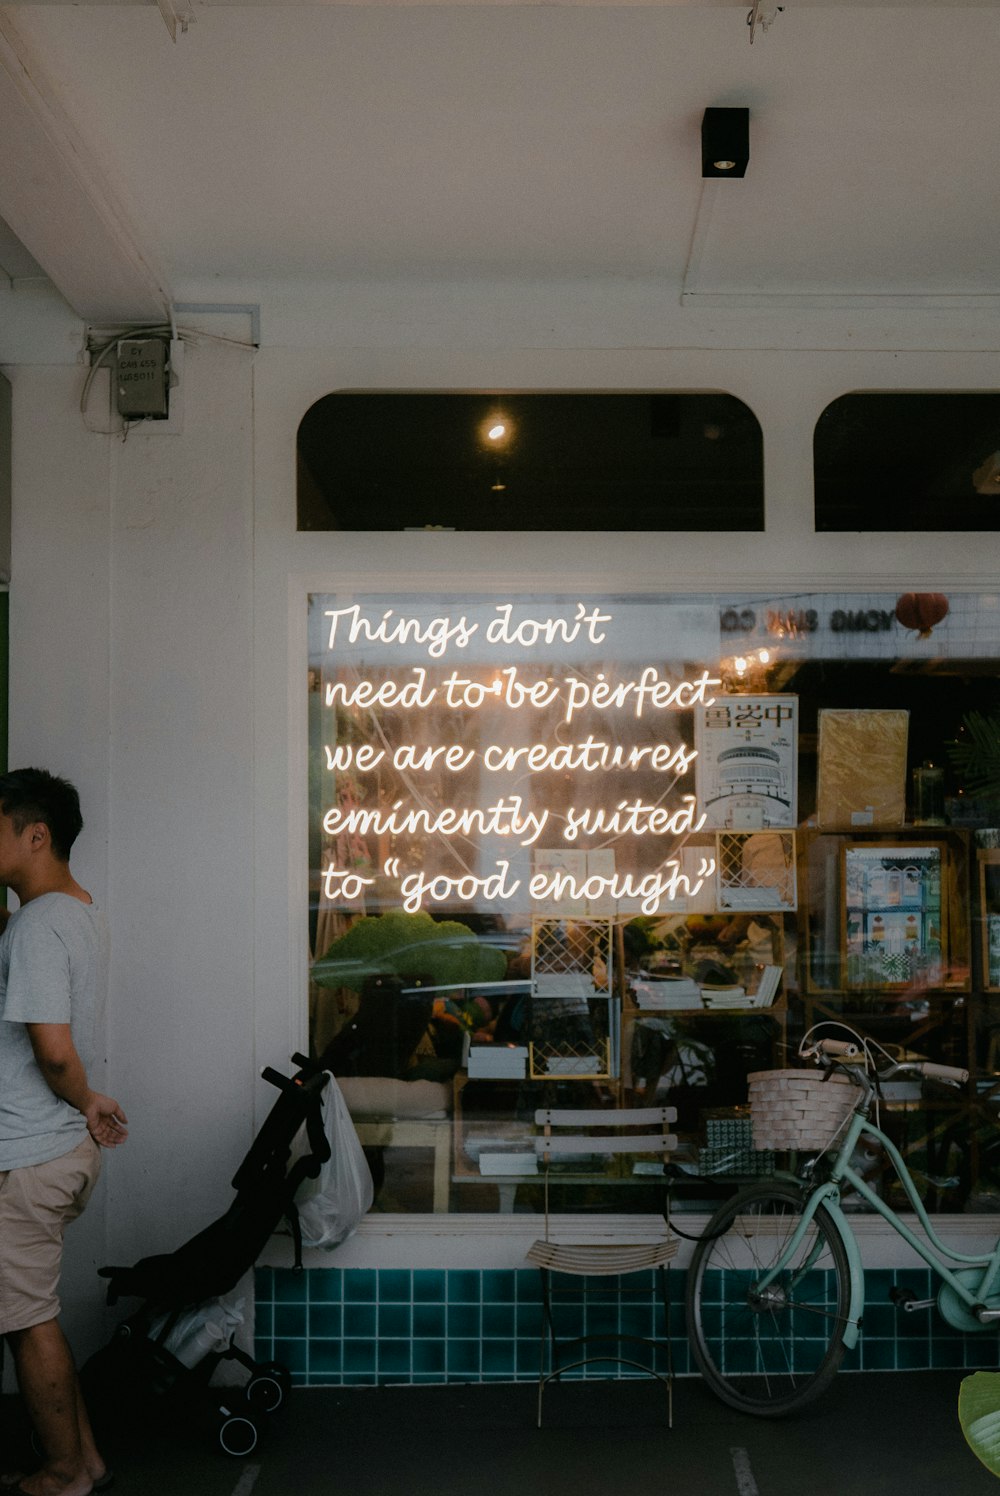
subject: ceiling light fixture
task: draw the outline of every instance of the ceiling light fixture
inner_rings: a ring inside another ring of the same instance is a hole
[[[753,44],[755,33],[758,26],[765,34],[775,19],[784,9],[784,5],[765,5],[762,0],[756,0],[747,16],[747,25],[750,29],[750,43]]]
[[[704,112],[701,129],[702,151],[702,178],[719,178],[724,177],[741,178],[745,175],[749,160],[749,108],[708,107]]]
[[[171,0],[156,0],[157,6],[170,34],[171,40],[176,43],[178,30],[183,35],[187,33],[189,25],[195,18],[192,7],[188,0],[181,0],[176,4]]]

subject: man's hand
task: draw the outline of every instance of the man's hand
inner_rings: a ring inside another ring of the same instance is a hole
[[[26,1026],[38,1066],[50,1089],[84,1116],[89,1133],[100,1146],[112,1147],[124,1142],[127,1136],[127,1118],[116,1100],[91,1089],[82,1063],[73,1043],[70,1025],[33,1023]]]
[[[92,1092],[83,1112],[90,1135],[102,1147],[114,1147],[124,1142],[128,1136],[127,1119],[118,1102],[106,1095]]]

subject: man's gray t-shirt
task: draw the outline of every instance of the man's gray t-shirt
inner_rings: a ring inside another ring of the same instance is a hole
[[[26,1023],[70,1024],[74,1045],[86,1069],[93,1067],[97,1029],[106,981],[107,928],[100,908],[63,893],[47,893],[29,901],[12,915],[0,940],[0,1171],[43,1163],[69,1153],[86,1137],[86,1124],[82,1114],[51,1091],[35,1060]]]

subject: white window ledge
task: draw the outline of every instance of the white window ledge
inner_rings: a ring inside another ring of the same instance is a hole
[[[305,1267],[449,1269],[501,1269],[523,1267],[528,1246],[544,1234],[544,1217],[529,1215],[411,1215],[378,1214],[367,1216],[353,1236],[335,1249],[304,1249],[303,1258]],[[551,1219],[551,1235],[562,1240],[654,1241],[663,1229],[658,1217],[603,1215],[599,1217],[566,1215]],[[921,1266],[921,1259],[877,1215],[849,1214],[850,1225],[857,1237],[866,1269]],[[933,1218],[934,1229],[944,1243],[967,1255],[991,1250],[1000,1231],[1000,1218],[990,1215],[941,1215]],[[260,1259],[261,1266],[292,1267],[294,1258],[290,1235],[274,1236]],[[692,1236],[704,1231],[709,1216],[684,1213],[676,1217],[678,1228]],[[688,1263],[694,1244],[681,1238],[678,1266]],[[915,1218],[907,1217],[908,1225],[918,1234]]]

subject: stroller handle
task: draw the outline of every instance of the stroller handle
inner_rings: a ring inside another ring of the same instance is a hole
[[[299,1067],[299,1074],[289,1077],[269,1066],[261,1070],[261,1078],[273,1085],[279,1090],[286,1091],[293,1087],[310,1091],[323,1088],[326,1083],[326,1072],[299,1052],[291,1056],[292,1062]]]

